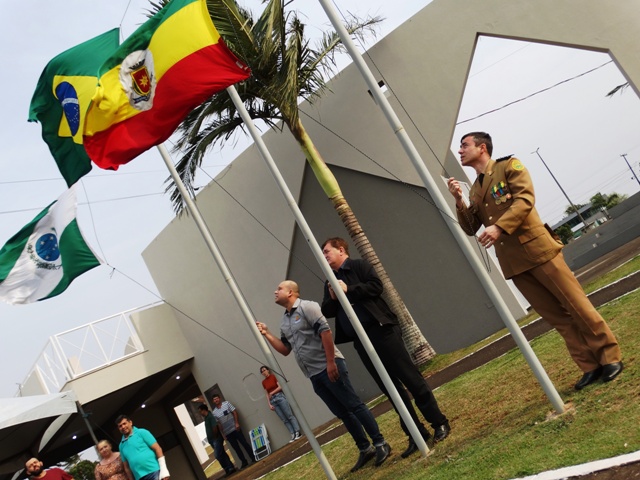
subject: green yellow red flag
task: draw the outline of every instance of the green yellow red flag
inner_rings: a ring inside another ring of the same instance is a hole
[[[173,0],[134,32],[102,66],[98,73],[99,85],[86,116],[84,132],[84,146],[91,160],[101,168],[116,169],[146,150],[165,141],[191,110],[219,91],[248,77],[251,72],[224,44],[209,15],[205,0]]]

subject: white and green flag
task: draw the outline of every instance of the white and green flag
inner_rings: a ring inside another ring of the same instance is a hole
[[[13,304],[25,304],[53,297],[63,292],[76,277],[102,263],[83,239],[76,220],[76,200],[75,187],[71,187],[54,202],[46,208],[7,242],[0,251],[0,300]]]

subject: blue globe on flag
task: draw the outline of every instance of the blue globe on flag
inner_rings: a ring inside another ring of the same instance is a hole
[[[48,233],[48,234],[41,236],[36,243],[35,247],[37,255],[43,260],[49,262],[54,262],[60,257],[60,253],[58,244],[58,240],[56,235],[52,233]]]
[[[71,132],[72,136],[75,136],[79,129],[80,125],[80,106],[77,92],[73,85],[66,81],[60,83],[56,88],[55,93],[63,109],[64,114]]]

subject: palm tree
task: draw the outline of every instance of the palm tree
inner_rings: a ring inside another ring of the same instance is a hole
[[[435,352],[422,335],[388,276],[358,221],[342,193],[339,184],[310,138],[300,119],[298,103],[300,99],[312,101],[324,92],[326,86],[324,78],[333,72],[335,67],[334,54],[343,50],[341,41],[335,32],[325,33],[317,48],[312,48],[304,35],[305,26],[293,11],[285,11],[285,0],[270,0],[256,21],[249,12],[238,6],[235,0],[208,0],[208,6],[213,22],[231,50],[252,69],[252,77],[235,86],[251,117],[265,122],[268,126],[281,129],[285,124],[300,146],[317,180],[343,222],[361,257],[372,264],[384,285],[383,297],[400,320],[406,347],[417,365],[423,364],[434,356]],[[243,124],[227,92],[223,90],[191,112],[178,129],[181,134],[175,149],[183,154],[176,167],[187,188],[193,193],[193,179],[207,149],[218,142],[222,144]],[[362,39],[373,31],[380,18],[367,18],[364,22],[354,18],[346,26],[352,35]],[[172,202],[177,213],[183,210],[183,202],[175,186],[169,179]]]

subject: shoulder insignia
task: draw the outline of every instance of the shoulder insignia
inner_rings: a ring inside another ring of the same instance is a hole
[[[520,171],[525,169],[524,165],[518,159],[514,159],[511,165],[512,166],[514,170]]]
[[[510,154],[499,158],[494,161],[499,162],[503,161],[508,160],[513,157],[513,154]]]

